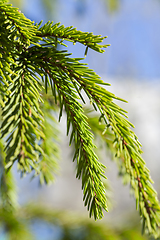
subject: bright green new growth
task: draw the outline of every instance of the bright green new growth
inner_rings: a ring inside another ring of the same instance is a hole
[[[65,109],[67,117],[67,135],[70,135],[70,144],[73,144],[75,150],[73,161],[77,161],[77,172],[76,177],[82,180],[82,187],[84,195],[84,202],[92,216],[96,219],[101,219],[103,216],[103,209],[107,211],[105,188],[103,182],[105,166],[100,162],[94,151],[93,137],[92,131],[102,136],[103,140],[107,142],[108,147],[113,151],[120,169],[121,175],[128,180],[135,195],[136,201],[136,206],[143,220],[143,229],[157,236],[159,235],[158,228],[160,225],[160,207],[156,193],[151,184],[153,183],[141,155],[141,146],[134,133],[130,128],[134,126],[126,119],[125,111],[113,102],[114,99],[121,100],[101,86],[104,85],[110,85],[103,82],[98,75],[91,70],[84,64],[80,63],[80,59],[71,58],[66,50],[57,50],[58,45],[66,46],[63,41],[69,41],[82,44],[86,47],[85,56],[89,48],[101,53],[109,45],[99,45],[103,42],[104,37],[96,36],[91,33],[84,33],[71,27],[66,28],[62,25],[49,22],[42,26],[41,23],[35,24],[28,19],[17,9],[8,4],[4,1],[0,0],[0,86],[1,96],[0,100],[2,116],[1,135],[5,142],[5,164],[3,168],[3,158],[1,158],[1,171],[8,176],[9,170],[16,160],[18,163],[18,168],[22,174],[30,172],[34,170],[35,175],[39,175],[41,183],[50,183],[53,179],[53,172],[55,168],[58,156],[57,138],[55,133],[55,129],[56,122],[53,114],[58,106],[60,110],[59,115],[59,121]],[[82,90],[85,93],[94,109],[99,113],[99,121],[104,123],[95,127],[95,122],[91,117],[87,118],[81,102],[85,103],[82,93]],[[52,146],[48,144],[54,139]]]

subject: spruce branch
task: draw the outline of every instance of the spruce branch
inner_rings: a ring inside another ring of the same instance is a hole
[[[76,151],[75,150],[74,160],[77,159],[77,176],[78,178],[82,177],[82,188],[84,192],[84,197],[85,203],[90,211],[90,216],[94,215],[95,219],[102,218],[103,215],[102,208],[107,211],[106,201],[105,190],[101,177],[105,177],[103,168],[105,167],[99,162],[97,157],[93,151],[94,146],[92,142],[92,134],[90,133],[90,129],[86,121],[85,115],[83,114],[82,107],[77,101],[77,96],[75,91],[75,87],[71,82],[71,80],[66,71],[64,71],[65,66],[64,63],[66,54],[62,52],[53,49],[49,53],[49,58],[47,53],[48,49],[47,48],[46,52],[44,47],[40,54],[40,48],[35,47],[37,49],[32,49],[30,53],[31,60],[33,65],[40,68],[40,73],[45,75],[45,78],[49,77],[50,84],[55,98],[57,94],[60,106],[60,110],[59,119],[61,119],[63,107],[67,114],[67,133],[69,133],[70,125],[72,125],[72,131],[70,139],[70,144],[74,138],[75,147]],[[32,58],[32,54],[34,56],[36,50],[39,54],[39,59]],[[60,61],[63,61],[62,65],[60,67]],[[74,60],[70,59],[68,60],[72,62]],[[46,79],[46,85],[49,83]]]
[[[41,85],[32,71],[29,66],[24,64],[20,69],[15,70],[17,77],[13,78],[13,83],[11,83],[8,89],[11,93],[8,97],[5,103],[5,106],[2,110],[2,117],[1,134],[2,132],[1,138],[7,137],[5,149],[6,153],[6,164],[5,168],[8,169],[12,166],[15,161],[18,160],[18,167],[22,174],[25,172],[30,172],[32,168],[37,170],[36,164],[39,160],[39,154],[43,154],[43,151],[36,140],[40,141],[40,138],[45,138],[44,133],[40,130],[40,126],[43,127],[43,114],[39,106],[39,101],[43,101],[42,100],[38,91],[41,90]]]
[[[150,233],[152,233],[156,236],[158,236],[159,232],[157,227],[159,226],[159,205],[158,200],[156,195],[157,195],[151,184],[153,182],[150,178],[148,169],[144,166],[140,167],[137,163],[133,158],[129,159],[131,163],[131,167],[137,170],[130,169],[131,173],[128,170],[127,163],[126,165],[125,159],[126,155],[125,154],[126,149],[123,145],[127,146],[127,142],[118,142],[118,138],[115,138],[114,132],[110,127],[106,127],[104,121],[100,121],[100,124],[97,123],[101,120],[97,115],[90,116],[90,109],[87,109],[86,112],[88,117],[88,121],[94,134],[100,136],[106,144],[108,149],[112,152],[113,158],[116,162],[119,169],[119,173],[123,178],[125,184],[129,182],[132,190],[132,194],[135,195],[136,201],[136,207],[139,211],[142,218],[143,224],[143,231],[145,231],[145,227]],[[141,167],[143,167],[143,172],[141,168]],[[143,173],[144,170],[145,176]],[[131,174],[132,172],[134,176]],[[93,114],[93,109],[92,112]],[[146,173],[147,170],[147,175]],[[147,194],[146,192],[147,189]]]
[[[103,82],[97,74],[83,64],[79,63],[80,59],[71,58],[67,51],[57,51],[57,44],[65,45],[63,41],[66,40],[74,43],[78,42],[86,46],[85,56],[89,48],[99,52],[104,52],[103,48],[109,45],[100,45],[104,39],[102,36],[96,36],[91,33],[83,33],[71,27],[66,28],[62,25],[49,22],[40,28],[41,23],[35,24],[29,20],[17,9],[13,8],[4,1],[0,0],[0,27],[1,31],[0,46],[0,86],[2,113],[1,138],[5,139],[6,164],[5,169],[10,169],[15,161],[18,161],[18,165],[21,173],[29,172],[34,169],[36,172],[41,174],[41,180],[48,182],[52,179],[51,172],[48,167],[44,171],[44,165],[47,164],[53,171],[54,159],[50,160],[51,153],[44,153],[43,149],[47,152],[47,148],[45,144],[45,136],[47,133],[44,128],[44,118],[41,109],[41,104],[43,101],[41,95],[44,82],[46,93],[51,88],[55,102],[60,107],[59,120],[60,120],[64,109],[67,114],[67,134],[70,134],[70,143],[74,144],[75,148],[75,154],[73,160],[77,160],[77,178],[81,178],[85,204],[90,212],[90,216],[94,215],[95,219],[102,218],[103,214],[102,209],[107,210],[106,202],[105,189],[101,178],[105,178],[104,173],[104,166],[99,161],[94,151],[93,136],[82,107],[80,100],[85,103],[82,91],[86,94],[94,108],[99,113],[105,124],[104,136],[110,131],[113,139],[113,144],[110,142],[121,167],[121,175],[128,180],[135,195],[137,207],[143,220],[143,228],[158,237],[160,224],[160,206],[157,198],[157,194],[152,185],[153,182],[144,161],[141,156],[142,152],[140,144],[137,137],[131,129],[133,126],[127,119],[126,111],[113,102],[119,100],[124,101],[108,91],[101,85],[110,85]]]
[[[12,59],[17,56],[16,54],[20,55],[19,54],[22,50],[23,49],[27,47],[32,43],[36,44],[41,39],[36,36],[37,29],[35,25],[21,13],[19,12],[17,8],[13,8],[10,4],[4,4],[0,1],[0,19],[1,33],[0,46],[3,52],[5,53],[6,52],[10,54],[8,55],[12,55]],[[7,33],[7,37],[6,39],[6,35]]]
[[[159,202],[157,198],[157,194],[152,185],[153,182],[149,174],[149,171],[145,165],[145,163],[141,156],[142,152],[140,143],[137,141],[137,137],[131,129],[130,131],[130,126],[132,126],[127,120],[123,118],[124,112],[118,107],[116,112],[116,105],[106,101],[103,96],[100,92],[94,91],[94,87],[92,85],[92,92],[91,90],[91,86],[89,87],[87,83],[87,87],[85,84],[85,89],[89,88],[87,92],[97,106],[102,115],[100,116],[105,120],[107,127],[110,123],[110,127],[113,132],[115,136],[114,144],[116,145],[116,153],[118,158],[122,152],[125,170],[124,175],[126,174],[129,176],[129,180],[131,185],[131,187],[134,191],[136,200],[136,206],[137,210],[139,209],[140,216],[143,218],[145,228],[146,228],[149,233],[153,233],[154,235],[158,235],[157,231],[158,231],[160,216],[160,207]]]
[[[40,38],[36,37],[37,29],[33,22],[24,16],[24,14],[20,12],[18,8],[16,8],[12,7],[12,4],[7,4],[8,1],[0,1],[0,12],[1,26],[4,26],[7,31],[8,35],[8,41],[6,41],[11,43],[11,46],[14,46],[13,42],[14,43],[20,44],[24,46],[29,46],[31,42],[40,40]],[[6,34],[5,33],[1,32],[2,36]]]
[[[71,121],[73,129],[71,136],[71,143],[76,130],[81,127],[80,124],[75,125],[75,120],[78,122],[85,117],[78,118],[75,114],[75,108],[78,112],[78,105],[74,105],[78,94],[82,101],[85,102],[80,90],[83,89],[96,110],[99,110],[100,116],[105,121],[106,129],[110,128],[114,135],[114,143],[115,153],[118,158],[122,152],[123,154],[122,158],[124,163],[123,168],[124,170],[123,175],[128,175],[132,189],[134,190],[136,196],[137,206],[139,206],[140,215],[144,218],[148,231],[155,234],[157,230],[159,214],[159,204],[156,193],[150,185],[152,183],[149,173],[141,156],[142,151],[141,148],[141,144],[138,142],[137,137],[130,128],[134,126],[126,119],[126,111],[121,108],[113,102],[113,99],[124,100],[117,97],[102,87],[101,84],[108,85],[101,80],[99,76],[89,69],[84,64],[80,64],[77,59],[73,59],[69,57],[69,54],[63,51],[57,51],[54,47],[49,50],[43,47],[43,51],[40,52],[40,48],[36,47],[31,51],[39,53],[39,57],[38,61],[33,59],[36,67],[40,66],[41,73],[49,77],[50,80],[46,80],[46,85],[50,83],[55,97],[55,92],[58,93],[60,105],[60,118],[64,107],[67,113],[68,114],[72,114],[68,120],[68,126]],[[77,133],[80,138],[79,142],[76,134],[75,142],[79,144],[83,150],[83,143],[84,139]],[[148,202],[153,202],[152,208]],[[67,99],[73,95],[73,99]],[[142,175],[142,183],[139,177]],[[73,110],[70,106],[74,106]],[[156,208],[156,215],[154,212]],[[83,183],[83,176],[82,181]]]
[[[95,35],[92,33],[79,31],[71,26],[65,28],[64,25],[60,25],[60,23],[52,24],[54,23],[49,21],[41,27],[40,26],[42,22],[39,23],[38,28],[39,26],[39,31],[37,34],[37,36],[43,38],[46,43],[50,44],[50,41],[54,42],[56,48],[57,43],[64,45],[63,42],[65,40],[75,43],[80,43],[86,46],[85,56],[87,53],[88,48],[90,48],[98,52],[102,53],[106,50],[101,49],[104,48],[106,48],[111,45],[107,44],[108,45],[101,45],[98,43],[102,43],[105,38],[107,38],[108,37],[103,37],[100,35]],[[62,39],[61,41],[57,39]],[[45,39],[46,37],[47,39],[47,40]]]
[[[76,177],[78,178],[82,177],[82,187],[84,194],[85,205],[87,205],[90,212],[90,216],[94,215],[95,219],[100,219],[103,215],[102,208],[107,211],[105,192],[104,186],[101,180],[101,177],[105,177],[103,173],[104,173],[104,166],[99,162],[97,157],[93,151],[94,146],[92,142],[92,136],[90,132],[90,129],[87,123],[80,104],[76,100],[74,92],[74,87],[72,92],[68,92],[66,88],[67,84],[58,83],[60,81],[50,74],[48,70],[44,69],[48,74],[50,78],[50,81],[54,81],[58,91],[59,95],[59,100],[61,105],[60,108],[62,109],[63,105],[67,114],[68,131],[69,133],[69,127],[71,123],[73,128],[70,139],[70,144],[74,138],[75,147],[76,151],[73,160],[77,159],[77,173]],[[60,118],[61,116],[61,110],[60,112]]]
[[[141,146],[137,140],[137,136],[129,129],[129,125],[128,121],[124,120],[121,113],[120,115],[118,112],[112,110],[111,108],[107,107],[105,102],[98,96],[92,94],[92,98],[98,103],[97,106],[102,111],[103,117],[107,124],[109,123],[113,132],[114,132],[115,136],[114,145],[115,143],[116,154],[118,158],[122,152],[123,156],[124,165],[122,161],[122,164],[125,169],[124,175],[128,175],[131,187],[134,191],[136,200],[136,206],[137,210],[139,209],[140,216],[143,218],[144,223],[148,232],[156,235],[159,225],[160,209],[159,202],[157,198],[157,194],[154,189],[152,185],[153,182],[149,174],[149,171],[145,165],[145,163],[141,156],[142,151]]]

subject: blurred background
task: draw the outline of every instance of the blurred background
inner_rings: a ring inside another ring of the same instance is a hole
[[[49,20],[56,22],[60,22],[66,26],[73,26],[82,31],[92,32],[97,35],[108,36],[104,43],[112,45],[102,54],[97,53],[89,49],[85,62],[101,76],[104,81],[112,85],[107,89],[116,95],[128,101],[128,103],[117,103],[128,111],[129,120],[135,125],[135,131],[143,147],[144,152],[143,156],[149,169],[150,169],[152,178],[155,182],[154,187],[160,194],[160,176],[159,172],[160,166],[160,149],[159,145],[160,133],[160,98],[159,94],[160,86],[159,80],[160,76],[160,0],[136,0],[132,1],[128,0],[40,0],[9,0],[13,5],[21,9],[25,16],[36,22],[43,20],[45,22]],[[88,219],[88,214],[83,205],[81,186],[81,182],[75,179],[75,166],[72,162],[72,150],[69,149],[66,134],[65,117],[63,117],[59,129],[62,129],[61,134],[61,156],[59,173],[54,184],[50,186],[39,187],[37,178],[30,181],[30,176],[21,179],[15,168],[15,174],[18,187],[18,195],[19,203],[23,205],[31,203],[43,205],[43,211],[46,211],[46,217],[39,213],[40,218],[33,219],[30,225],[30,229],[38,240],[81,239],[149,239],[140,233],[140,221],[138,215],[135,211],[135,202],[129,192],[129,186],[123,186],[121,178],[118,175],[118,171],[115,163],[111,161],[110,154],[103,148],[101,152],[101,158],[103,162],[107,167],[106,174],[110,185],[111,203],[111,208],[110,212],[105,214],[105,218],[102,221],[95,223],[93,219]],[[79,44],[69,44],[68,51],[73,53],[73,57],[84,57],[85,48]],[[52,217],[57,220],[46,223],[48,206],[53,210]],[[0,240],[5,239],[3,233],[0,236]],[[33,212],[40,211],[34,208]]]

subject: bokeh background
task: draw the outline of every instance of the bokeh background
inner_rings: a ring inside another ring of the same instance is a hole
[[[43,20],[45,22],[49,20],[56,22],[60,22],[66,26],[72,26],[77,27],[77,29],[108,37],[104,42],[112,45],[107,48],[105,53],[99,54],[89,49],[85,62],[100,75],[105,82],[109,82],[112,86],[107,89],[120,97],[126,99],[128,103],[119,103],[122,107],[128,111],[129,120],[135,125],[135,131],[143,147],[144,152],[143,156],[151,173],[156,190],[160,193],[160,176],[159,172],[160,166],[160,94],[160,21],[160,0],[154,0],[88,0],[9,0],[14,6],[18,6],[27,17],[36,22]],[[81,182],[75,179],[75,166],[72,162],[72,151],[68,146],[68,140],[66,136],[65,121],[65,115],[60,123],[61,137],[61,151],[60,170],[54,185],[39,187],[37,178],[30,181],[30,176],[21,179],[15,168],[15,174],[18,187],[18,193],[19,203],[24,205],[30,202],[39,203],[57,210],[69,211],[68,215],[68,223],[73,226],[77,219],[84,218],[88,218],[88,214],[83,205],[81,186]],[[111,210],[100,223],[107,229],[118,229],[115,237],[112,231],[111,238],[103,238],[105,239],[134,239],[133,236],[137,236],[135,239],[142,239],[141,234],[131,230],[131,225],[139,229],[139,221],[138,214],[135,213],[135,203],[129,192],[129,186],[124,187],[118,173],[115,163],[111,161],[110,155],[105,149],[101,149],[101,159],[107,167],[106,174],[110,185],[111,197]],[[50,225],[45,225],[43,221],[34,221],[31,227],[31,231],[36,235],[39,240],[62,239],[62,227],[58,228]],[[73,53],[73,57],[84,57],[85,48],[79,44],[69,44],[68,51]],[[73,239],[85,239],[82,236],[83,229],[75,234],[72,235]],[[122,238],[117,238],[118,234],[123,235],[121,228],[126,232],[130,229],[132,235],[127,235]],[[92,224],[93,220],[88,220],[87,224]],[[98,239],[93,236],[89,239]],[[63,224],[67,224],[66,219]],[[68,237],[63,239],[72,239]]]

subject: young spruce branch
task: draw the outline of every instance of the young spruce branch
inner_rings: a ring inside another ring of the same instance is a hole
[[[99,160],[94,151],[95,145],[93,144],[92,123],[85,113],[82,105],[85,101],[82,92],[85,93],[90,102],[99,115],[99,119],[104,121],[103,129],[98,126],[93,128],[94,132],[98,131],[104,141],[109,142],[108,146],[114,153],[121,170],[121,175],[125,178],[127,177],[136,199],[136,206],[143,221],[143,229],[157,237],[159,235],[160,219],[160,206],[157,198],[157,194],[152,185],[153,182],[144,161],[141,156],[142,152],[140,143],[138,141],[137,137],[131,129],[134,126],[127,120],[126,111],[114,103],[114,99],[124,101],[108,91],[104,86],[108,86],[108,83],[104,83],[96,73],[85,65],[79,62],[83,59],[71,58],[70,54],[62,48],[67,46],[66,41],[83,44],[85,48],[85,56],[89,48],[103,54],[105,48],[109,46],[101,44],[106,37],[89,33],[79,31],[72,27],[65,27],[59,23],[48,22],[42,26],[42,23],[36,24],[28,19],[17,9],[8,4],[6,0],[0,0],[0,100],[2,121],[1,126],[1,136],[4,140],[5,163],[1,160],[1,179],[7,177],[14,162],[18,162],[18,169],[22,174],[34,171],[35,175],[39,175],[41,183],[50,183],[54,179],[52,173],[55,168],[58,156],[57,138],[54,134],[56,127],[54,114],[59,107],[59,121],[65,110],[67,117],[67,135],[70,135],[70,144],[74,145],[75,152],[73,159],[77,164],[77,170],[76,177],[82,180],[83,197],[84,203],[87,207],[90,213],[96,219],[101,219],[103,216],[103,209],[107,211],[106,196],[103,180],[105,178],[104,171],[105,167]],[[4,180],[4,185],[1,189],[1,196],[3,196],[3,189],[7,183]],[[52,148],[49,143],[48,139],[54,142]],[[109,141],[107,140],[108,132],[111,137]],[[61,45],[61,51],[56,47]],[[50,93],[52,90],[52,98]],[[2,197],[2,201],[6,200]]]

